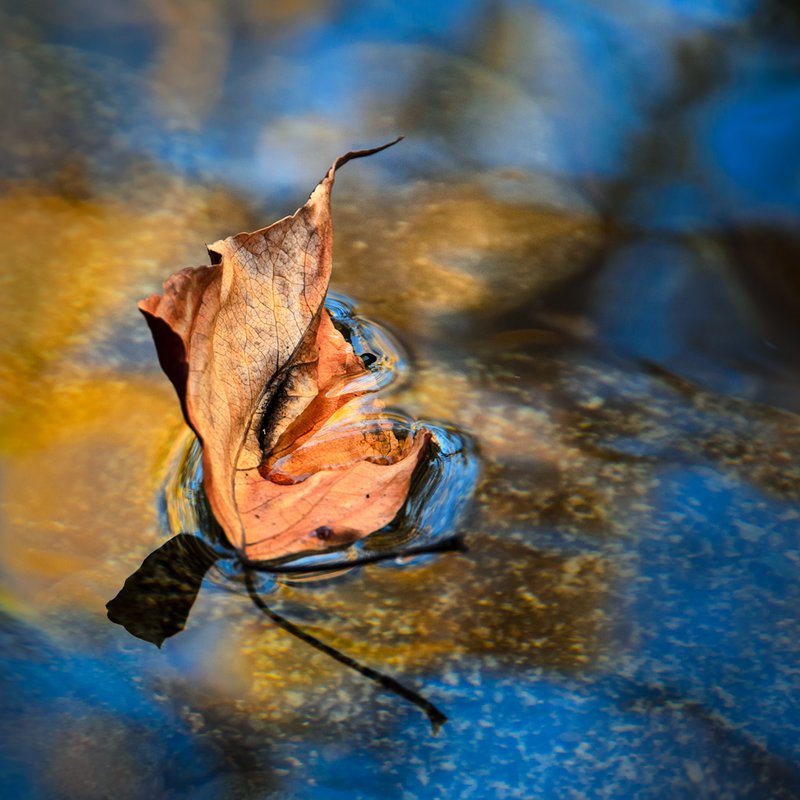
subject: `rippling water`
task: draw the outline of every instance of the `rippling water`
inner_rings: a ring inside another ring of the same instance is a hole
[[[39,1],[1,11],[0,240],[0,508],[0,789],[8,798],[263,798],[796,797],[800,792],[800,596],[800,472],[798,159],[800,18],[793,4],[779,0],[594,0],[425,3],[235,2],[97,4],[89,0]],[[218,541],[201,490],[197,453],[134,304],[176,268],[206,261],[205,243],[293,212],[339,152],[408,136],[397,148],[341,170],[334,194],[335,264],[329,311],[369,354],[390,405],[434,425],[438,447],[396,523],[350,550],[303,561],[303,573],[260,574],[253,587]],[[109,621],[105,607],[132,575],[125,621],[148,641]],[[416,555],[415,544],[443,544],[457,533],[465,548]],[[426,701],[449,719],[434,736]],[[393,557],[358,567],[354,559]]]
[[[399,412],[389,413],[388,418],[401,428],[411,429],[426,428],[432,435],[430,452],[415,473],[408,499],[392,523],[368,538],[338,552],[308,556],[292,560],[290,581],[295,582],[342,574],[350,562],[382,554],[395,564],[413,562],[426,556],[403,556],[408,549],[435,548],[439,543],[456,535],[470,503],[479,477],[479,465],[474,444],[466,434],[454,428],[424,420],[414,420]],[[163,494],[163,527],[165,533],[177,534],[190,532],[200,537],[211,547],[216,547],[224,562],[216,567],[220,574],[240,574],[243,568],[225,542],[203,492],[202,448],[191,434],[176,442],[176,453],[170,464]],[[379,325],[356,315],[353,306],[340,294],[330,293],[324,307],[359,357],[369,356],[370,391],[394,388],[409,380],[412,369],[399,341]],[[324,566],[328,569],[323,573],[317,571]]]

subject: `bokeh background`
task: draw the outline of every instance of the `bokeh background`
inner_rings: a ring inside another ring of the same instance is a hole
[[[800,10],[790,0],[269,0],[132,0],[125,2],[6,0],[0,8],[0,326],[0,689],[3,796],[32,798],[249,797],[796,797],[800,791],[798,577],[800,272]],[[402,135],[401,145],[341,170],[334,192],[335,288],[396,333],[409,351],[414,379],[392,400],[412,413],[453,422],[476,441],[483,475],[463,531],[470,551],[400,567],[372,567],[315,585],[284,585],[271,596],[277,608],[349,653],[408,681],[444,708],[452,720],[435,739],[416,711],[276,630],[220,575],[207,579],[186,631],[157,650],[106,621],[104,604],[164,537],[158,496],[184,427],[134,304],[178,267],[207,262],[204,244],[292,213],[338,154]]]

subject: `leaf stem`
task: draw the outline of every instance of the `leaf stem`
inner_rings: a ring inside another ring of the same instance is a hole
[[[268,607],[255,588],[252,571],[248,570],[245,574],[245,582],[248,594],[255,605],[279,627],[342,664],[368,678],[387,690],[414,704],[424,712],[430,721],[435,736],[441,727],[448,718],[431,702],[391,677],[362,664],[303,630]]]
[[[292,564],[276,565],[264,562],[250,561],[242,557],[241,560],[245,567],[251,570],[273,574],[303,574],[320,572],[335,571],[368,565],[398,558],[445,552],[466,552],[467,548],[460,536],[453,536],[436,543],[404,549],[372,554],[350,561],[304,565]]]

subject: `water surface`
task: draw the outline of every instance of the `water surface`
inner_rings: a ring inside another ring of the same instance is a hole
[[[0,357],[0,610],[3,797],[27,798],[265,798],[794,797],[800,794],[799,628],[800,420],[798,412],[798,157],[800,20],[788,2],[638,1],[395,3],[197,3],[188,15],[179,2],[118,6],[43,1],[3,12],[0,88],[4,108],[0,233],[3,244]],[[293,212],[339,152],[392,139],[399,132],[408,140],[374,159],[348,165],[336,179],[334,289],[387,328],[409,355],[408,379],[390,388],[389,401],[412,415],[452,425],[475,442],[479,470],[472,502],[452,523],[468,550],[376,564],[315,581],[269,580],[260,586],[270,607],[312,635],[423,695],[449,717],[436,737],[421,710],[287,633],[254,607],[235,571],[215,564],[204,579],[184,630],[156,648],[108,621],[105,606],[147,556],[174,535],[163,494],[186,430],[135,305],[175,269],[207,260],[203,244]]]

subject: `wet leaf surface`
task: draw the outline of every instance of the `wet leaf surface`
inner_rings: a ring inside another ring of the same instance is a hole
[[[187,421],[203,444],[204,491],[229,542],[250,560],[264,560],[349,544],[389,524],[405,501],[412,475],[430,442],[427,431],[400,430],[381,414],[382,404],[367,395],[376,388],[372,376],[322,308],[331,273],[333,239],[329,197],[337,169],[352,159],[376,153],[388,146],[349,153],[337,159],[305,204],[295,214],[259,231],[228,237],[209,246],[212,266],[182,270],[164,283],[164,292],[139,303],[153,334],[161,364],[177,391]]]

